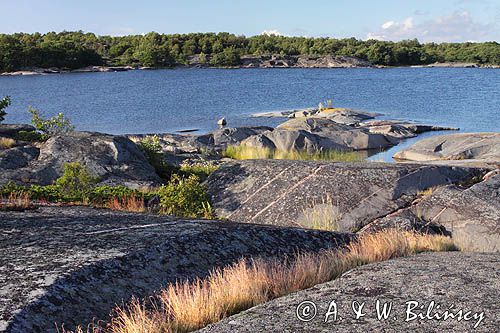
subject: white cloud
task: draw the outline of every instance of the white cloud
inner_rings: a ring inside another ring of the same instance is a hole
[[[270,35],[278,36],[283,36],[283,34],[279,31],[275,29],[270,29],[272,30],[265,30],[260,34],[262,35],[272,36]]]
[[[413,17],[407,17],[403,22],[389,21],[383,23],[378,31],[368,33],[367,39],[391,40],[395,41],[405,39],[411,39],[416,38],[423,42],[452,42],[477,41],[493,40],[490,35],[494,30],[492,24],[474,21],[469,12],[465,11],[457,11],[449,15],[436,17],[416,24]]]

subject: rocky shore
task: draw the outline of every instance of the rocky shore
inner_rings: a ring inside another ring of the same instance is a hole
[[[372,302],[378,297],[403,302],[413,299],[423,302],[435,301],[484,311],[486,317],[477,331],[488,332],[499,325],[496,319],[499,277],[497,271],[500,249],[500,133],[456,133],[426,138],[397,153],[398,163],[279,160],[234,160],[221,156],[228,147],[243,146],[264,150],[298,151],[312,155],[329,150],[364,153],[385,149],[426,131],[452,130],[446,127],[376,119],[376,114],[352,110],[331,108],[320,110],[310,109],[270,115],[283,117],[284,122],[276,127],[223,127],[208,134],[155,134],[165,161],[173,165],[195,161],[211,162],[219,167],[203,184],[217,218],[212,220],[120,212],[103,209],[37,203],[16,211],[0,210],[0,332],[57,332],[55,322],[70,330],[95,320],[109,320],[109,314],[116,304],[126,304],[133,296],[147,298],[170,282],[206,277],[211,269],[228,265],[242,258],[286,258],[298,252],[318,253],[325,249],[342,247],[364,235],[393,228],[409,231],[449,236],[461,250],[488,253],[444,253],[428,254],[360,267],[346,273],[336,280],[261,305],[206,328],[206,332],[237,332],[278,330],[285,332],[330,330],[329,326],[319,319],[306,324],[294,319],[295,308],[302,300],[311,299],[327,306],[326,296],[341,300],[342,312],[349,300]],[[153,134],[114,135],[86,132],[72,132],[55,135],[44,141],[29,141],[25,133],[36,130],[29,125],[0,125],[0,186],[13,182],[19,185],[49,185],[62,176],[65,163],[77,162],[99,178],[99,184],[139,189],[157,187],[165,182],[145,152],[137,143]],[[391,326],[386,322],[366,318],[362,321],[346,320],[338,324],[340,329],[353,331],[414,329],[421,332],[441,330],[468,331],[472,322],[398,322]]]
[[[231,66],[231,68],[385,68],[388,66],[376,66],[365,60],[356,57],[344,56],[331,56],[299,55],[295,56],[287,55],[263,55],[259,56],[251,55],[246,55],[241,57],[241,64],[237,66]],[[108,66],[92,66],[76,69],[48,68],[25,68],[17,71],[0,73],[0,76],[23,76],[44,75],[64,73],[80,73],[103,72],[120,72],[136,70],[151,70],[157,68],[141,66]],[[434,64],[411,66],[417,68],[500,68],[500,66],[494,65],[486,65],[475,63],[434,63]],[[188,56],[186,64],[176,66],[173,68],[217,68],[209,64],[209,55],[202,58],[198,55]]]

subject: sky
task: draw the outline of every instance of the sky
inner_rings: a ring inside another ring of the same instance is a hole
[[[227,32],[249,36],[270,33],[288,36],[329,37],[339,38],[354,37],[361,39],[398,40],[416,38],[424,42],[500,41],[500,0],[351,0],[266,0],[162,0],[87,0],[83,1],[65,0],[0,0],[0,33],[66,31],[82,30],[100,35],[117,35],[140,34],[155,31],[160,33]]]

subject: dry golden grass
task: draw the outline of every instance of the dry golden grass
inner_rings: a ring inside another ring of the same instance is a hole
[[[0,198],[0,210],[14,211],[19,210],[24,210],[28,209],[33,208],[29,194],[25,192],[19,193],[13,192],[5,199]]]
[[[338,206],[333,201],[332,197],[328,195],[324,195],[320,203],[313,203],[308,207],[303,210],[301,215],[297,220],[298,224],[304,227],[319,230],[334,231],[338,230],[338,226],[343,216]]]
[[[186,332],[198,329],[256,305],[284,295],[335,279],[345,272],[357,266],[409,255],[425,251],[447,251],[456,249],[451,239],[443,236],[426,235],[394,230],[388,230],[373,234],[361,235],[359,239],[343,249],[324,251],[317,254],[301,254],[286,262],[257,260],[242,260],[226,268],[214,270],[206,279],[174,284],[170,285],[158,295],[153,305],[134,299],[127,308],[118,309],[116,316],[105,330],[113,333]]]
[[[11,139],[12,138],[7,138],[1,137],[0,140],[0,149],[8,149],[13,147],[15,143],[15,140]]]
[[[113,198],[107,203],[107,207],[112,210],[122,211],[135,212],[145,212],[146,209],[143,197],[130,196],[120,198]]]

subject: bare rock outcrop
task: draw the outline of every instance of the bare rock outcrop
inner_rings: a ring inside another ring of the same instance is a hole
[[[306,332],[485,332],[497,332],[500,325],[499,311],[500,285],[499,254],[448,252],[446,253],[429,253],[362,266],[347,272],[337,279],[306,290],[294,293],[255,307],[230,317],[199,331],[205,333],[281,332],[285,333]],[[380,308],[392,306],[387,319],[377,319],[377,299],[380,303]],[[357,319],[353,310],[353,302],[356,310],[362,303],[364,316]],[[331,314],[325,319],[333,300],[337,306],[337,317]],[[455,315],[443,321],[445,310]],[[297,312],[301,316],[302,320],[298,319]],[[312,302],[316,307],[315,311]]]
[[[406,226],[410,224],[414,225],[414,229],[426,231],[430,230],[443,232],[441,228],[445,228],[445,233],[453,237],[455,243],[461,248],[468,251],[500,252],[500,172],[496,170],[487,174],[484,180],[467,187],[450,185],[429,190],[427,195],[410,206],[382,219],[373,222],[360,231],[370,232],[386,228]]]
[[[395,159],[403,161],[414,161],[430,163],[436,163],[460,165],[481,166],[500,166],[500,133],[459,133],[454,134],[431,137],[419,141],[410,147],[400,151],[393,155]]]
[[[326,228],[342,231],[350,231],[357,230],[376,219],[408,206],[416,197],[418,192],[433,186],[450,184],[467,180],[484,173],[483,169],[462,168],[443,166],[409,165],[400,165],[380,163],[342,163],[278,160],[248,160],[222,167],[208,178],[208,186],[214,208],[220,216],[239,222],[268,224],[312,228]]]
[[[267,257],[292,255],[298,251],[314,251],[340,246],[351,240],[352,235],[318,231],[232,223],[225,221],[186,220],[142,214],[124,213],[86,208],[45,207],[37,210],[24,212],[0,212],[0,332],[18,333],[31,332],[56,332],[55,323],[63,324],[66,329],[74,329],[76,325],[86,325],[94,320],[106,320],[116,304],[127,302],[133,296],[146,298],[168,283],[186,279],[205,276],[215,267],[228,265],[243,257]]]
[[[0,184],[10,181],[45,185],[50,184],[62,175],[63,164],[70,162],[79,162],[95,175],[100,177],[100,181],[107,184],[123,184],[131,187],[148,186],[161,183],[160,179],[140,149],[131,141],[123,136],[116,136],[98,133],[84,132],[72,132],[60,136],[56,136],[36,146],[28,145],[0,151]]]

